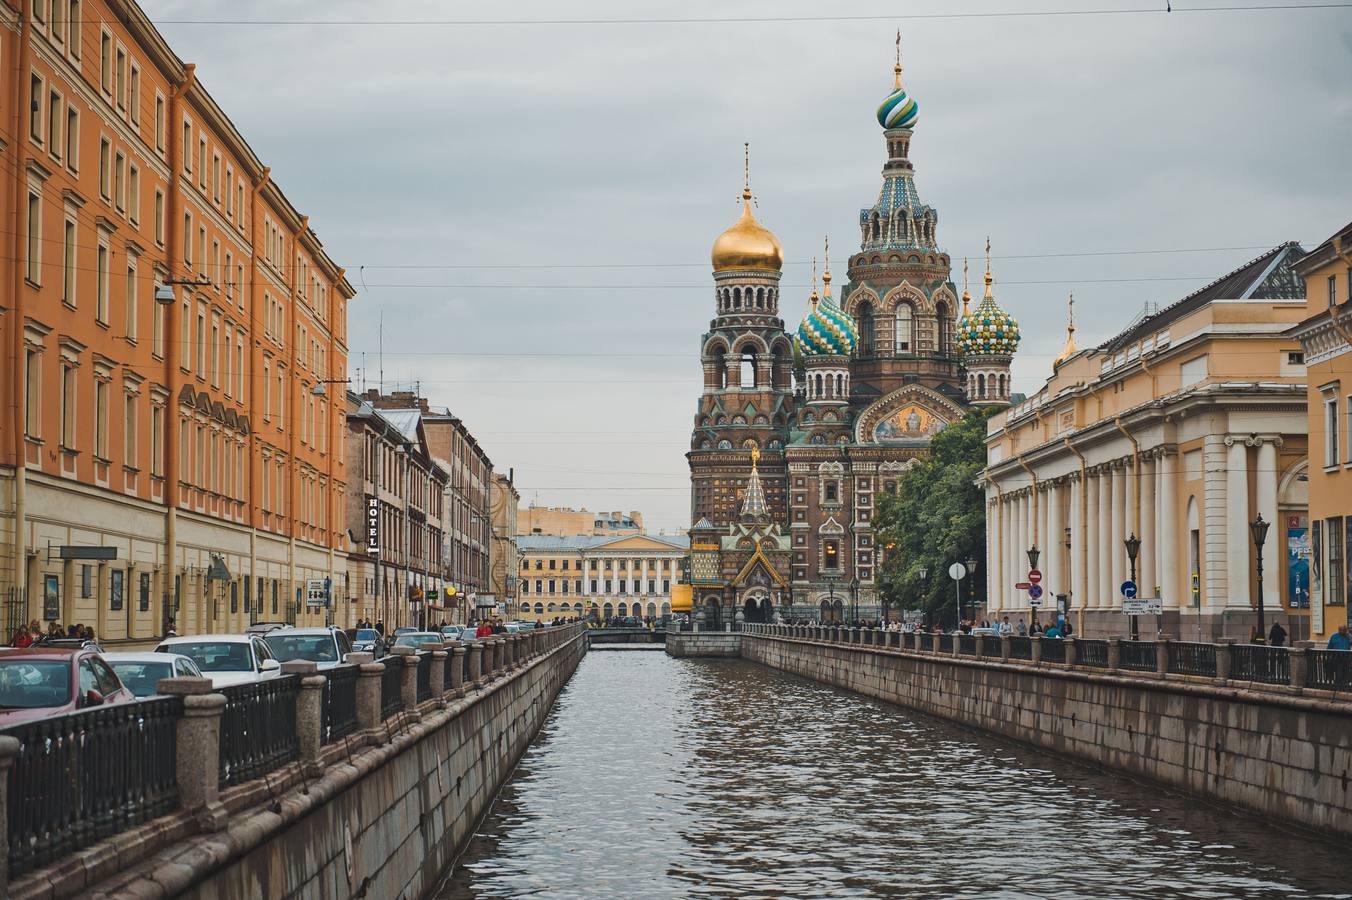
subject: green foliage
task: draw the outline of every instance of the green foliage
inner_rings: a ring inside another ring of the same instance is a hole
[[[970,576],[961,584],[964,606],[973,599],[984,599],[986,561],[984,491],[974,483],[985,465],[986,411],[972,411],[962,420],[945,427],[933,437],[930,456],[915,464],[899,483],[897,495],[881,494],[875,524],[879,547],[885,552],[878,573],[879,586],[891,604],[902,608],[942,611],[949,620],[955,616],[954,585],[947,572],[953,562],[975,559],[978,563],[974,579]],[[927,569],[928,579],[921,579],[921,569]]]

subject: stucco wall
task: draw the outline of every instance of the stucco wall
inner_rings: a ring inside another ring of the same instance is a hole
[[[1352,836],[1352,727],[1352,704],[1217,685],[1004,664],[747,634],[742,637],[742,657],[781,670],[979,728],[1112,769],[1116,769],[1308,827]]]

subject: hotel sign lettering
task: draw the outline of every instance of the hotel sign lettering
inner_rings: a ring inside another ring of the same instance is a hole
[[[367,540],[366,551],[369,555],[377,557],[380,555],[379,524],[379,500],[375,497],[367,497]]]

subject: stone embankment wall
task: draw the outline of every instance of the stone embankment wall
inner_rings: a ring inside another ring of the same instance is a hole
[[[320,777],[279,794],[275,801],[233,814],[224,830],[179,841],[143,863],[94,888],[90,895],[145,898],[178,896],[208,900],[257,900],[261,898],[360,897],[374,900],[428,897],[449,869],[542,724],[559,692],[588,650],[585,631],[578,626],[570,639],[511,673],[446,704],[445,709],[424,709],[419,722],[386,722],[375,746],[359,740],[350,756],[329,765]]]
[[[1327,833],[1352,836],[1352,702],[1198,681],[1043,667],[787,637],[744,634],[741,656],[780,670],[1012,738],[1025,743]]]
[[[742,637],[741,632],[721,632],[717,631],[697,632],[682,632],[668,631],[666,637],[666,652],[673,657],[737,657],[741,655]]]

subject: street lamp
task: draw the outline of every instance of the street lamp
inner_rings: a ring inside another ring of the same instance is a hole
[[[922,584],[922,602],[927,589],[928,574],[929,574],[927,567],[922,565],[919,570],[920,577]]]
[[[858,622],[857,618],[858,596],[860,583],[858,577],[853,577],[850,582],[851,602],[851,625],[857,627]]]
[[[1262,551],[1270,525],[1260,514],[1250,525],[1252,537],[1256,550],[1257,582],[1258,635],[1260,641],[1266,640],[1266,634],[1264,616],[1263,579],[1263,562]]]
[[[1141,542],[1132,531],[1131,536],[1124,541],[1130,564],[1130,581],[1135,582],[1136,578],[1136,565]],[[1137,617],[1134,613],[1130,616],[1131,630],[1131,640],[1138,640],[1138,630]]]
[[[1029,564],[1030,570],[1036,570],[1038,567],[1038,562],[1040,558],[1040,551],[1035,543],[1026,553]]]
[[[311,395],[317,397],[325,397],[327,394],[324,384],[348,384],[348,379],[343,379],[318,379],[310,390]]]
[[[967,573],[971,580],[969,583],[969,605],[974,605],[975,597],[974,598],[975,588],[975,573],[977,565],[977,560],[973,557],[969,557],[966,561]]]

